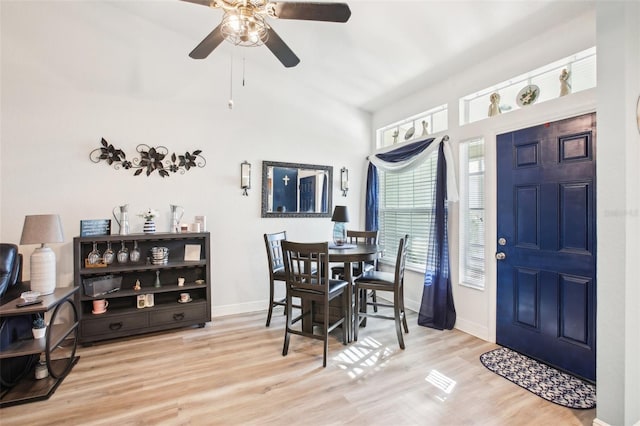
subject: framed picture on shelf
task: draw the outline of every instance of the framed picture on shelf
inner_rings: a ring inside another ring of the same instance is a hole
[[[200,259],[201,250],[201,246],[197,244],[186,244],[185,247],[185,251],[184,260],[187,261],[199,261]]]
[[[111,219],[96,219],[94,220],[81,220],[80,227],[80,237],[89,236],[96,236],[111,235]]]

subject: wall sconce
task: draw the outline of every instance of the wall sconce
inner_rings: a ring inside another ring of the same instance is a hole
[[[349,171],[346,167],[342,167],[340,172],[341,172],[340,176],[341,176],[340,188],[342,192],[342,196],[345,197],[347,196],[348,188],[348,179],[349,181],[348,175]]]
[[[243,189],[243,195],[248,197],[248,191],[251,187],[251,164],[246,161],[241,163],[241,189]]]

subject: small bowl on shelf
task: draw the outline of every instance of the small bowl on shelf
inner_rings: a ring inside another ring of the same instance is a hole
[[[30,302],[34,301],[40,296],[40,292],[36,291],[26,291],[21,294],[21,298],[26,302]]]

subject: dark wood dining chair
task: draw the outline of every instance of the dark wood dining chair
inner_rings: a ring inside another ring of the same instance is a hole
[[[347,230],[347,242],[351,244],[378,244],[378,231],[367,231]],[[352,272],[352,276],[356,278],[360,276],[364,273],[373,270],[378,270],[377,259],[369,262],[360,262],[357,267],[356,266]],[[335,278],[344,279],[344,265],[332,267],[332,273]],[[372,304],[375,313],[377,311],[377,297],[375,291],[367,292],[367,297],[371,296],[372,300],[371,306]]]
[[[269,269],[270,291],[268,314],[266,322],[266,327],[270,326],[274,306],[284,306],[286,315],[286,297],[275,299],[275,282],[279,281],[285,284],[286,280],[281,243],[286,239],[286,231],[282,231],[276,233],[268,234],[264,234],[264,239],[267,253]]]
[[[286,306],[287,312],[283,356],[287,356],[289,345],[290,335],[294,334],[324,341],[323,363],[326,368],[329,333],[339,326],[343,324],[343,344],[347,344],[347,334],[346,330],[350,297],[347,291],[348,285],[347,281],[330,278],[328,242],[318,243],[302,243],[287,241],[282,241],[282,247],[286,274],[287,296]],[[307,315],[313,323],[318,323],[321,334],[316,334],[312,326],[308,332],[301,326],[294,329],[294,325]],[[336,318],[335,311],[330,318],[330,302],[339,297],[343,298],[341,304],[342,308]],[[303,307],[299,316],[293,318],[292,305],[293,297],[300,298]],[[316,321],[314,317],[314,307],[322,312],[322,322]]]
[[[393,308],[394,314],[393,316],[384,315],[379,313],[370,313],[357,311],[358,319],[354,328],[354,340],[357,340],[360,320],[366,317],[380,318],[394,320],[395,324],[398,341],[401,349],[405,349],[402,331],[403,326],[405,334],[409,332],[407,324],[404,303],[404,275],[407,253],[407,247],[409,235],[406,235],[400,239],[395,267],[395,273],[372,270],[355,279],[355,290],[356,306],[360,306],[360,297],[361,291],[369,291],[369,290],[393,292],[393,304],[387,303],[377,302],[378,307],[388,307]]]

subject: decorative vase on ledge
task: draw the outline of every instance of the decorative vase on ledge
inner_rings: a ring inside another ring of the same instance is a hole
[[[144,223],[143,228],[143,232],[146,233],[154,233],[156,232],[156,228],[154,220],[146,220]]]

